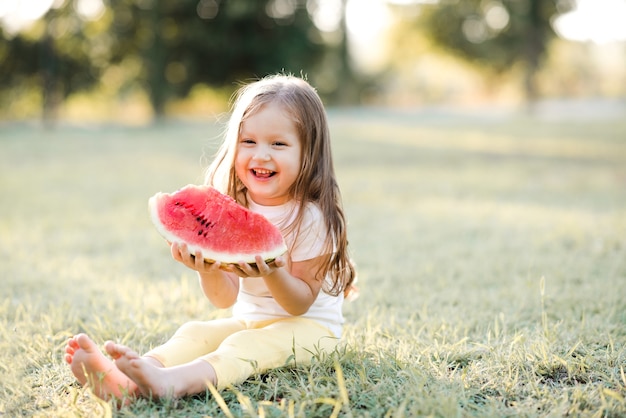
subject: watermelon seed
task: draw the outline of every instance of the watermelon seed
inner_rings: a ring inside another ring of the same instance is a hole
[[[202,235],[204,231],[201,229],[200,229],[198,233],[198,235]]]

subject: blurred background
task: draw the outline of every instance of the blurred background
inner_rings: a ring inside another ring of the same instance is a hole
[[[591,103],[601,112],[623,112],[626,94],[626,0],[0,0],[0,121],[41,120],[52,126],[55,121],[100,122],[104,120],[141,125],[163,118],[205,118],[228,110],[228,99],[239,83],[278,72],[306,75],[328,105],[414,108],[426,106],[484,107],[490,109],[532,109],[547,103]]]

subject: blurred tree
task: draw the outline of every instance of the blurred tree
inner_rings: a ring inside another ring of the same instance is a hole
[[[341,3],[341,16],[338,30],[340,39],[336,46],[329,48],[329,52],[332,54],[338,63],[337,68],[331,69],[336,75],[336,86],[332,91],[330,97],[333,102],[340,105],[348,105],[353,104],[359,101],[360,77],[356,76],[351,63],[349,46],[348,45],[348,31],[346,19],[347,0],[339,0]]]
[[[312,71],[324,52],[322,39],[306,8],[306,0],[116,0],[109,3],[105,13],[96,20],[85,19],[74,8],[78,2],[66,1],[57,9],[51,9],[35,29],[10,39],[2,33],[5,42],[0,45],[0,87],[13,86],[17,83],[41,83],[45,103],[59,102],[69,94],[95,85],[108,68],[117,67],[132,74],[133,81],[147,91],[155,116],[163,116],[167,99],[186,96],[194,85],[201,83],[221,87],[238,81],[283,71],[297,73]]]
[[[137,80],[148,93],[156,117],[163,115],[167,100],[174,97],[185,97],[193,86],[199,83],[215,86],[221,86],[247,78],[257,77],[281,71],[298,73],[313,68],[323,49],[323,45],[316,42],[319,37],[306,9],[304,1],[290,0],[119,0],[111,4],[113,46],[112,63],[119,63],[129,56],[139,57],[142,69],[137,75]]]
[[[439,47],[465,59],[489,68],[498,75],[511,69],[516,63],[524,64],[524,87],[528,101],[536,100],[537,92],[534,80],[549,43],[556,35],[550,23],[557,14],[566,12],[573,7],[573,0],[442,0],[436,5],[423,7],[423,13],[418,15],[415,24]]]
[[[91,87],[97,83],[100,71],[94,58],[96,53],[93,47],[94,41],[89,36],[94,34],[93,28],[87,28],[88,23],[81,20],[71,9],[71,4],[66,4],[58,8],[50,10],[45,17],[27,32],[14,37],[9,37],[0,26],[0,34],[4,41],[0,45],[0,90],[5,98],[10,99],[9,91],[26,86],[40,86],[43,119],[47,122],[54,120],[58,106],[70,93]]]

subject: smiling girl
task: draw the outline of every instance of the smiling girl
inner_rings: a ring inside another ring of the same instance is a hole
[[[269,265],[258,255],[255,264],[240,263],[234,267],[205,262],[201,253],[190,254],[185,244],[171,243],[172,257],[198,273],[201,289],[212,304],[219,308],[232,308],[232,318],[191,322],[183,325],[169,341],[141,356],[128,347],[108,341],[103,348],[113,360],[109,359],[86,334],[75,335],[67,344],[65,357],[78,381],[104,399],[114,398],[131,400],[140,395],[153,398],[178,397],[205,392],[208,382],[220,389],[243,381],[253,374],[294,363],[309,364],[315,353],[332,351],[339,342],[343,326],[342,303],[354,280],[355,272],[348,255],[346,225],[332,160],[328,124],[322,102],[314,89],[304,79],[277,74],[247,85],[238,92],[224,140],[216,158],[207,170],[206,182],[232,197],[245,207],[262,214],[282,230],[289,251]]]

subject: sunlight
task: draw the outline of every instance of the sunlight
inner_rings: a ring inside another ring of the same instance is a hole
[[[317,28],[324,32],[331,32],[335,31],[339,28],[341,21],[341,9],[342,5],[340,0],[316,0],[316,1],[307,1],[307,8]]]
[[[53,6],[54,0],[4,0],[0,2],[0,20],[5,30],[11,34],[15,34],[25,27],[44,16],[47,11]]]
[[[0,3],[0,16],[10,19],[13,18],[20,18],[24,20],[36,20],[42,17],[53,4],[55,0],[33,0],[29,1],[21,0],[5,0]]]
[[[88,20],[96,20],[100,18],[105,13],[106,9],[104,4],[102,0],[77,0],[74,6],[77,12],[83,19]]]
[[[378,35],[380,31],[385,30],[389,25],[391,16],[383,0],[348,0],[346,7],[346,24],[349,31],[357,37],[374,38]]]
[[[346,24],[350,43],[353,53],[353,58],[360,69],[366,71],[375,71],[381,68],[384,64],[386,57],[387,45],[385,44],[386,40],[384,35],[390,27],[392,23],[392,15],[384,0],[348,0],[346,6]]]
[[[345,21],[352,59],[360,70],[367,72],[375,71],[383,66],[388,48],[385,44],[385,34],[392,24],[393,18],[385,0],[346,0],[345,5]],[[307,8],[317,28],[324,32],[334,32],[340,29],[342,14],[343,0],[315,0],[307,2]]]
[[[46,14],[48,10],[62,7],[66,0],[0,0],[0,24],[8,34],[14,35],[27,28]],[[103,0],[74,0],[74,8],[80,17],[85,20],[96,20],[100,18],[106,10]]]
[[[566,39],[583,42],[590,41],[597,43],[606,43],[620,41],[626,41],[626,7],[626,2],[619,0],[578,0],[576,9],[571,12],[562,15],[555,19],[554,24],[555,29],[560,36]]]

